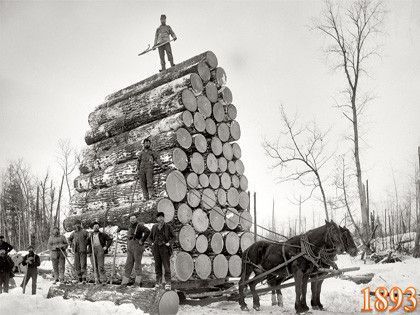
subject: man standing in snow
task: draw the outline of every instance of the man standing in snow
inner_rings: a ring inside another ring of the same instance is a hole
[[[89,234],[86,230],[82,228],[81,222],[78,220],[75,224],[74,232],[70,235],[69,240],[72,249],[74,253],[74,264],[75,270],[77,274],[79,282],[86,283],[86,276],[87,254],[87,250],[89,239]]]
[[[66,250],[68,246],[68,243],[64,235],[60,235],[58,226],[53,228],[53,233],[50,237],[48,241],[48,247],[50,251],[50,256],[52,261],[54,273],[54,283],[57,283],[58,281],[62,282],[64,281],[65,263],[66,259],[65,254],[66,256]]]
[[[4,241],[4,236],[2,235],[0,235],[0,250],[4,249],[7,255],[13,248],[13,246],[8,243],[9,242]]]
[[[155,36],[154,47],[160,44],[167,43],[163,45],[158,47],[159,54],[162,68],[160,71],[166,70],[165,59],[165,52],[166,50],[167,57],[171,65],[174,66],[173,57],[170,43],[169,43],[171,35],[174,41],[177,39],[177,38],[171,27],[168,25],[166,25],[166,15],[162,14],[160,18],[161,25],[157,28]],[[157,48],[152,48],[155,49]]]
[[[108,250],[111,245],[113,240],[107,233],[101,232],[99,231],[100,226],[98,222],[93,222],[93,231],[91,234],[89,239],[88,254],[91,260],[92,266],[94,266],[95,278],[95,282],[98,282],[104,284],[106,283],[106,277],[104,263],[105,254],[107,254]]]
[[[0,249],[0,295],[3,291],[8,294],[10,276],[12,272],[14,265],[14,263],[12,259],[7,255],[5,250],[4,249]]]
[[[28,248],[29,253],[28,254],[24,256],[22,263],[23,266],[27,266],[27,269],[23,285],[23,294],[25,294],[26,285],[27,285],[30,279],[32,279],[32,295],[36,295],[36,289],[37,277],[38,273],[37,269],[40,265],[40,257],[36,254],[34,252],[34,248],[31,244]]]
[[[128,283],[134,266],[135,270],[135,285],[140,285],[141,281],[141,265],[142,257],[144,250],[144,243],[147,239],[151,231],[142,223],[137,221],[136,216],[132,215],[130,218],[130,226],[127,235],[127,258],[125,266],[125,273],[121,285],[125,287]]]
[[[162,266],[164,267],[165,273],[164,274],[166,285],[165,289],[169,290],[171,287],[170,280],[171,282],[170,259],[172,252],[172,247],[175,237],[171,226],[164,221],[164,212],[157,212],[157,219],[158,223],[153,226],[150,235],[150,239],[152,243],[152,249],[154,257],[155,263],[156,283],[155,287],[158,288],[160,287],[162,280]]]

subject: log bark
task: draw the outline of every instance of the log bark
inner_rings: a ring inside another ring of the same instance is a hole
[[[177,219],[183,224],[189,224],[192,218],[192,210],[186,203],[182,203],[178,205],[177,214]]]
[[[216,124],[212,118],[208,118],[205,120],[206,126],[205,130],[206,132],[206,133],[212,136],[216,134],[217,130],[217,128]]]
[[[196,275],[201,279],[208,279],[211,273],[212,269],[212,264],[211,260],[208,256],[204,254],[200,254],[194,261],[194,267]]]
[[[227,200],[228,204],[232,207],[234,207],[238,206],[239,202],[239,194],[238,190],[232,187],[228,189],[227,194]]]
[[[209,81],[205,86],[205,92],[206,96],[211,103],[213,103],[217,102],[218,98],[218,92],[217,85],[213,82]],[[210,110],[209,117],[211,114],[211,107]]]
[[[214,83],[216,83],[217,87],[220,88],[225,85],[227,81],[227,77],[225,71],[222,67],[217,67],[211,71],[211,78]]]
[[[218,165],[219,171],[223,173],[224,172],[226,172],[228,164],[226,159],[223,157],[219,157],[218,161]]]
[[[202,208],[208,210],[213,208],[216,204],[217,199],[215,193],[213,189],[207,188],[203,190],[201,197],[201,202],[200,204]]]
[[[197,174],[201,174],[204,172],[205,168],[205,164],[204,160],[203,155],[197,152],[195,152],[191,155],[190,160],[191,169]]]
[[[226,258],[223,254],[219,254],[215,256],[212,262],[213,268],[213,273],[215,277],[220,279],[222,278],[226,278],[226,277],[228,273],[228,266],[229,268],[228,262]]]
[[[194,127],[196,131],[201,133],[205,131],[206,125],[205,121],[205,117],[202,113],[198,112],[195,112],[194,115]]]
[[[208,250],[209,244],[208,240],[206,235],[202,234],[201,234],[196,237],[196,242],[195,247],[198,253],[202,254],[206,252]]]
[[[116,285],[98,286],[92,286],[79,283],[67,284],[62,283],[57,286],[51,286],[48,292],[47,298],[52,298],[61,296],[65,299],[79,299],[93,302],[106,301],[110,301],[117,305],[130,303],[145,313],[156,314],[177,314],[179,307],[179,299],[178,295],[175,291],[157,290],[153,288],[125,287],[121,287]]]
[[[211,149],[212,153],[216,156],[220,156],[222,154],[223,150],[223,145],[220,139],[216,136],[213,136],[211,140]]]
[[[238,235],[234,232],[230,231],[223,231],[225,232],[221,232],[224,238],[224,249],[226,253],[230,255],[234,255],[238,252],[240,244],[240,239]]]
[[[192,224],[194,228],[196,231],[201,233],[207,230],[207,229],[209,225],[209,220],[207,215],[202,209],[198,208],[197,209],[193,211],[192,220]]]
[[[193,273],[194,269],[194,263],[193,259],[189,253],[180,251],[179,252],[175,251],[172,256],[171,259],[171,264],[172,274],[177,280],[182,281],[186,281],[190,279]]]
[[[224,247],[224,243],[222,234],[220,233],[217,233],[213,234],[211,239],[210,244],[211,249],[214,254],[220,254],[222,251]]]
[[[219,176],[215,173],[211,173],[209,176],[209,183],[211,188],[216,190],[217,189],[220,187],[220,180]]]
[[[210,101],[207,97],[203,95],[199,95],[197,98],[197,108],[199,113],[200,113],[206,118],[210,117],[212,113],[212,106]],[[210,83],[211,82],[207,83],[210,84]]]
[[[240,256],[238,255],[234,255],[230,257],[229,257],[228,261],[229,267],[229,275],[233,277],[240,277],[242,270],[242,260]]]
[[[212,153],[208,153],[206,159],[206,169],[211,172],[213,173],[217,172],[218,168],[218,160],[214,154]]]
[[[242,252],[242,253],[250,246],[254,243],[254,234],[250,232],[243,232],[238,234],[240,238],[240,248]]]
[[[226,228],[230,230],[234,230],[238,227],[240,218],[238,211],[234,208],[228,208],[226,212],[225,220],[226,226]]]
[[[247,231],[249,231],[252,225],[252,217],[249,211],[245,210],[240,213],[240,215],[239,224],[242,230]]]
[[[231,104],[233,100],[232,92],[231,91],[228,87],[224,86],[220,88],[218,92],[219,92],[219,102],[226,106]]]
[[[240,159],[242,155],[242,152],[240,147],[239,144],[235,143],[232,143],[231,145],[232,147],[233,155],[235,159]]]
[[[151,104],[160,104],[168,102],[173,96],[191,88],[191,95],[200,95],[203,91],[203,84],[199,75],[195,74],[189,74],[164,84],[144,93],[131,96],[110,106],[97,109],[90,113],[88,119],[89,124],[92,128],[96,128],[105,123],[113,120],[120,119],[136,110],[140,108],[149,106]],[[189,109],[189,102],[185,106]],[[191,110],[195,111],[197,104],[195,103],[195,109]],[[195,97],[193,101],[195,102]]]
[[[228,161],[232,160],[233,156],[233,152],[232,145],[229,143],[227,142],[223,144],[223,155]]]
[[[239,193],[239,204],[240,208],[244,210],[248,209],[249,205],[250,202],[248,193],[245,191],[243,191]]]
[[[225,225],[225,217],[226,211],[217,206],[215,206],[209,213],[209,219],[211,228],[215,231],[218,232],[222,231]]]
[[[193,227],[189,225],[184,225],[180,230],[177,239],[183,251],[191,251],[195,248],[196,242],[196,235],[195,231]]]
[[[98,106],[98,108],[109,106],[125,98],[127,98],[133,95],[143,93],[168,82],[172,81],[189,73],[200,73],[198,65],[203,62],[211,69],[217,68],[217,58],[214,53],[210,51],[207,51],[203,53],[193,57],[172,67],[167,70],[157,74],[111,94],[106,97],[107,102]]]

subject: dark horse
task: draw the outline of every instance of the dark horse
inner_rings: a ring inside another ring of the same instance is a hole
[[[270,287],[277,286],[293,275],[295,282],[295,291],[296,295],[295,306],[296,312],[301,313],[309,310],[306,302],[307,284],[310,276],[320,265],[322,258],[333,253],[342,253],[345,247],[339,226],[332,221],[330,222],[326,221],[325,225],[309,231],[303,234],[291,238],[285,242],[281,243],[277,243],[264,241],[259,241],[250,246],[243,254],[243,265],[241,278],[239,284],[239,303],[242,310],[249,310],[244,299],[244,288],[253,270],[256,277],[263,272],[270,270],[287,261],[291,261],[286,266],[275,271],[269,274],[268,284]],[[259,297],[255,290],[256,284],[267,278],[267,276],[248,282],[253,296],[253,308],[260,311],[260,304]],[[282,298],[280,290],[276,290],[279,305],[282,305]]]

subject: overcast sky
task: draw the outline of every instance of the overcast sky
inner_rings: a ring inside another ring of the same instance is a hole
[[[68,138],[79,147],[83,147],[88,115],[110,93],[156,73],[160,66],[157,51],[138,58],[137,54],[153,42],[155,30],[159,24],[160,14],[165,13],[169,24],[180,39],[171,45],[176,63],[210,49],[217,55],[220,65],[225,69],[238,111],[238,119],[242,129],[241,148],[251,191],[257,190],[260,221],[268,225],[273,195],[276,201],[276,220],[285,221],[296,213],[296,207],[287,200],[302,193],[296,188],[275,184],[275,176],[269,167],[271,163],[264,153],[261,141],[277,136],[279,128],[279,106],[284,105],[288,113],[298,112],[302,120],[316,120],[322,127],[331,128],[332,147],[351,148],[342,138],[350,128],[335,107],[333,99],[343,87],[342,74],[333,71],[322,50],[326,42],[318,33],[309,30],[310,19],[319,15],[323,7],[323,1],[211,1],[207,2],[191,1],[152,2],[120,1],[83,2],[45,1],[0,1],[0,167],[4,168],[9,160],[23,157],[36,174],[40,175],[48,168],[55,171],[57,143],[60,138]],[[362,158],[364,177],[369,179],[373,201],[378,204],[384,199],[386,190],[392,183],[392,169],[397,175],[397,184],[406,183],[409,175],[414,172],[414,159],[420,140],[420,42],[420,2],[414,1],[385,1],[388,11],[381,57],[372,63],[367,84],[361,83],[377,97],[370,105],[363,123],[364,135]],[[323,211],[319,203],[305,205],[303,210],[311,221],[312,208]]]

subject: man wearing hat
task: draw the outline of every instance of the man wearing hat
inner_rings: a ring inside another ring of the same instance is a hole
[[[66,237],[64,235],[60,235],[58,227],[54,227],[51,235],[48,241],[48,247],[50,251],[50,255],[52,262],[54,274],[54,283],[57,283],[59,281],[63,283],[64,279],[66,256],[66,251],[68,244]]]
[[[37,269],[40,265],[40,257],[36,254],[34,252],[34,248],[31,244],[28,248],[29,253],[28,254],[24,256],[22,263],[23,266],[27,266],[27,271],[24,279],[23,286],[23,293],[25,294],[26,285],[27,285],[30,279],[32,279],[32,295],[36,295],[36,289],[37,277],[38,273]]]
[[[166,50],[167,57],[171,65],[171,67],[174,66],[173,57],[170,43],[169,43],[171,35],[174,41],[177,39],[177,38],[171,27],[168,25],[166,25],[166,15],[162,14],[160,18],[161,24],[157,29],[155,36],[154,47],[160,44],[167,43],[163,45],[158,47],[159,54],[162,68],[160,71],[166,70],[165,59],[165,52]],[[157,48],[152,48],[155,49]]]
[[[12,272],[14,266],[14,262],[13,261],[7,254],[5,249],[0,249],[0,295],[3,291],[8,294],[10,276]]]
[[[152,244],[152,248],[155,261],[156,285],[157,288],[160,287],[162,280],[162,266],[164,267],[165,271],[164,275],[166,284],[165,289],[170,289],[171,287],[170,283],[171,279],[170,263],[170,259],[172,252],[172,247],[175,237],[171,226],[167,223],[165,223],[164,216],[164,212],[157,212],[157,219],[158,223],[153,225],[150,235],[150,240]]]
[[[135,279],[135,284],[140,286],[141,282],[141,265],[142,257],[144,250],[144,243],[147,239],[150,233],[150,231],[143,223],[138,221],[135,215],[131,215],[129,221],[130,219],[130,226],[128,230],[127,237],[127,257],[125,267],[125,273],[121,285],[125,287],[128,283],[134,266],[136,276]]]
[[[74,264],[75,270],[77,274],[79,282],[86,283],[86,276],[87,254],[87,250],[89,239],[89,233],[84,229],[82,227],[80,220],[76,220],[74,227],[74,231],[69,238],[69,242],[74,253]]]
[[[104,258],[106,253],[107,255],[108,250],[112,243],[112,238],[106,233],[100,231],[100,226],[98,222],[93,222],[93,231],[89,237],[88,246],[88,254],[91,260],[92,266],[94,266],[95,278],[95,282],[98,283],[106,284],[106,277],[104,263]]]
[[[13,248],[13,246],[11,246],[8,242],[4,241],[4,236],[2,235],[0,235],[0,250],[4,249],[7,255]]]
[[[153,182],[153,166],[155,161],[159,166],[163,166],[157,155],[151,148],[151,142],[149,138],[146,138],[143,142],[143,147],[144,147],[139,156],[138,161],[139,178],[143,194],[144,199],[147,200],[154,195]]]

